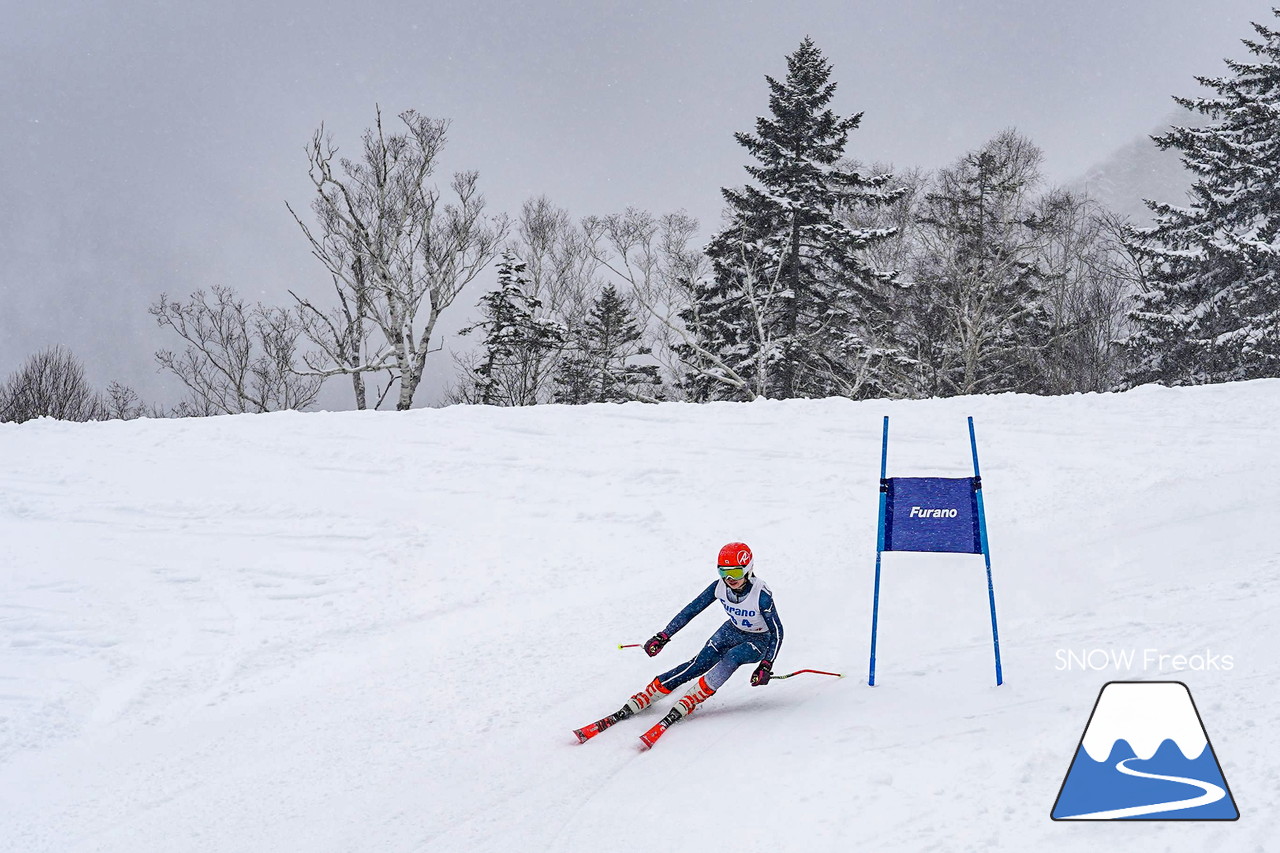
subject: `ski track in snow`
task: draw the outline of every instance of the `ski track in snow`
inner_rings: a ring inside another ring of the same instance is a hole
[[[742,404],[443,409],[396,413],[290,413],[180,421],[0,424],[0,852],[43,853],[218,851],[590,852],[695,840],[705,849],[743,851],[1096,851],[1098,825],[1053,823],[1048,816],[1102,683],[1140,677],[1188,682],[1243,815],[1237,823],[1125,823],[1123,843],[1130,850],[1268,851],[1280,835],[1277,732],[1280,563],[1271,533],[1280,496],[1280,381],[1205,387],[1042,399],[1015,395],[916,402],[789,401]],[[704,706],[641,753],[638,737],[675,697],[579,746],[571,730],[614,710],[657,674],[695,653],[723,615],[701,615],[655,659],[616,644],[644,641],[711,580],[714,551],[733,538],[750,542],[788,630],[779,671],[810,667],[846,673],[842,680],[806,675],[753,690],[741,670]],[[891,415],[889,476],[971,474],[965,415],[976,418],[1006,683],[996,689],[981,557],[885,554],[876,688],[866,687],[882,415]],[[1060,671],[1057,650],[1094,648],[1235,656],[1230,671]]]

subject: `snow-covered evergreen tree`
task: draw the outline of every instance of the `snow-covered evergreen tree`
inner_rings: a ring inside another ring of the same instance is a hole
[[[849,132],[859,125],[861,114],[841,119],[829,106],[837,85],[830,81],[831,66],[809,37],[787,59],[787,76],[781,81],[768,77],[770,115],[757,119],[755,133],[734,134],[757,163],[746,168],[756,185],[721,190],[728,205],[726,226],[711,240],[706,252],[712,260],[715,280],[696,289],[686,320],[703,355],[686,381],[695,399],[765,396],[781,398],[830,395],[867,396],[879,393],[874,364],[886,355],[888,275],[879,274],[866,263],[860,252],[889,231],[849,227],[839,214],[850,206],[887,204],[894,195],[884,189],[890,176],[867,177],[841,163]],[[740,377],[750,377],[752,387],[745,392],[702,371],[708,351]]]
[[[634,357],[650,354],[641,343],[642,334],[633,310],[611,284],[607,284],[593,303],[583,325],[574,336],[574,351],[562,361],[557,378],[556,402],[575,404],[598,402],[623,402],[633,400],[653,400],[660,381],[657,364],[633,364]]]
[[[515,390],[529,387],[529,383],[518,381],[519,371],[538,360],[535,356],[564,346],[566,335],[564,327],[556,321],[535,315],[543,303],[530,293],[525,263],[509,251],[504,253],[498,267],[498,288],[481,297],[480,306],[483,320],[459,331],[463,336],[477,330],[484,330],[484,337],[479,362],[472,369],[472,390],[464,398],[487,405],[530,405],[537,400],[522,398]],[[509,375],[512,371],[518,376],[515,380]]]
[[[889,305],[892,348],[876,363],[876,383],[884,397],[908,398],[920,395],[920,366],[914,357],[909,323],[912,309],[912,265],[921,245],[919,213],[932,176],[922,168],[894,169],[891,165],[874,163],[864,167],[874,174],[893,174],[886,188],[896,196],[891,203],[883,205],[863,205],[842,210],[842,218],[850,228],[889,230],[892,234],[871,244],[861,253],[875,269],[897,271]],[[852,168],[863,169],[862,163],[851,163]]]
[[[1136,329],[1127,346],[1135,365],[1129,377],[1131,384],[1151,382],[1180,385],[1280,376],[1280,31],[1254,23],[1259,39],[1243,40],[1255,60],[1244,62],[1227,61],[1228,76],[1196,79],[1217,94],[1211,98],[1174,98],[1179,104],[1210,119],[1203,127],[1176,127],[1154,140],[1163,149],[1176,149],[1195,177],[1186,207],[1147,201],[1156,216],[1155,226],[1133,232],[1132,248],[1152,262],[1146,291],[1138,295],[1132,316]]]
[[[698,402],[717,400],[745,401],[767,392],[769,385],[766,366],[773,361],[760,325],[761,311],[741,290],[715,276],[683,280],[681,291],[688,296],[688,302],[677,314],[687,336],[670,347],[684,367],[677,384],[691,400]]]

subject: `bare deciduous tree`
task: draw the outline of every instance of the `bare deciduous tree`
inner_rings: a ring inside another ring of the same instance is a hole
[[[261,304],[249,305],[229,288],[214,286],[212,303],[202,290],[195,291],[185,303],[169,299],[163,293],[149,310],[160,326],[172,328],[187,345],[180,354],[166,349],[155,353],[158,362],[182,381],[192,398],[175,412],[181,416],[259,412],[306,408],[316,400],[324,378],[298,373],[296,363],[298,342],[304,331],[300,314]]]
[[[430,182],[446,140],[448,121],[424,117],[411,110],[400,114],[405,132],[385,134],[379,109],[375,127],[365,132],[361,160],[342,159],[321,125],[308,148],[309,174],[317,194],[311,205],[317,220],[315,231],[288,207],[332,279],[339,305],[326,309],[292,293],[306,319],[305,331],[320,349],[307,362],[311,373],[318,376],[351,375],[357,408],[368,406],[362,374],[387,372],[390,384],[398,384],[397,410],[408,410],[420,383],[438,319],[459,293],[495,257],[507,226],[504,218],[489,219],[476,172],[458,172],[451,181],[454,202],[444,203],[441,192]]]
[[[656,218],[644,211],[630,208],[622,213],[587,219],[584,224],[592,255],[600,265],[628,285],[629,297],[639,305],[653,325],[646,334],[644,344],[671,377],[690,371],[740,392],[748,399],[755,398],[751,377],[741,375],[714,352],[701,344],[692,326],[699,319],[686,314],[689,306],[697,304],[692,291],[709,272],[706,254],[690,245],[698,230],[698,222],[681,211]]]
[[[1040,259],[1046,282],[1046,302],[1053,325],[1044,350],[1045,393],[1056,394],[1108,390],[1118,385],[1125,374],[1119,342],[1125,333],[1128,304],[1134,276],[1140,274],[1140,266],[1126,253],[1121,238],[1124,222],[1087,197],[1059,190],[1048,193],[1040,202],[1040,219],[1053,225],[1046,231]]]
[[[556,207],[544,196],[526,201],[516,224],[516,247],[513,252],[526,263],[526,272],[532,287],[531,293],[539,299],[548,313],[571,329],[585,316],[597,283],[595,277],[599,264],[593,256],[586,231],[573,221],[565,209]]]
[[[23,422],[40,417],[82,422],[104,418],[108,414],[102,398],[86,381],[82,365],[68,349],[58,344],[29,357],[26,362],[0,385],[0,422]]]
[[[1032,191],[1040,180],[1041,150],[1013,130],[1007,130],[934,175],[920,208],[917,251],[913,268],[912,315],[904,336],[914,361],[920,366],[919,385],[923,397],[1010,391],[1040,391],[1043,387],[1038,371],[1049,325],[1043,298],[1040,253],[1052,223],[1040,218]]]
[[[108,386],[106,392],[101,399],[105,419],[130,420],[148,415],[148,409],[133,389],[113,380]]]
[[[512,249],[525,263],[530,295],[540,302],[542,315],[560,324],[570,338],[580,329],[589,308],[592,296],[599,284],[596,280],[599,264],[592,255],[585,232],[564,209],[556,207],[544,196],[525,202],[517,222]],[[550,402],[555,395],[554,380],[564,355],[563,349],[544,348],[532,353],[527,364],[519,365],[519,375],[504,378],[509,387],[522,389],[521,398],[534,402]]]

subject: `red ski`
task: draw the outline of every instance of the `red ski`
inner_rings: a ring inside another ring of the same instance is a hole
[[[574,731],[579,743],[584,743],[604,730],[630,715],[621,710]]]
[[[640,738],[645,749],[651,748],[654,744],[670,726],[683,717],[680,706],[676,706],[666,716],[652,727],[644,734]]]
[[[660,721],[651,728],[644,734],[640,738],[645,749],[649,749],[667,729],[667,725]]]

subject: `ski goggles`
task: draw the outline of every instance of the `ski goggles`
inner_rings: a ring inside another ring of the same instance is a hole
[[[719,574],[722,578],[731,579],[740,579],[744,578],[749,570],[749,567],[718,567]]]

